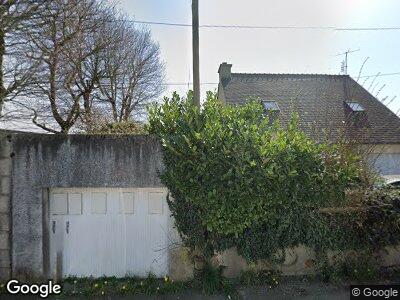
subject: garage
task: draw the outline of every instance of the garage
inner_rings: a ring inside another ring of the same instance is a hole
[[[170,215],[166,201],[167,189],[161,188],[52,188],[49,195],[49,241],[50,271],[53,277],[89,277],[114,276],[118,277],[133,276],[146,276],[151,273],[159,277],[168,274],[170,229]]]

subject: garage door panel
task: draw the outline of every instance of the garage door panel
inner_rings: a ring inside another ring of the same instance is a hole
[[[119,210],[120,214],[133,214],[134,212],[134,207],[135,193],[131,192],[122,192],[122,197],[120,197],[119,205],[120,204]]]
[[[66,265],[68,268],[65,269],[65,274],[73,276],[85,276],[87,271],[93,272],[92,261],[93,256],[90,249],[90,245],[94,244],[96,248],[96,240],[95,235],[90,232],[92,232],[90,224],[83,218],[76,218],[76,220],[71,220],[70,228],[70,232],[68,238],[69,245],[66,245],[66,255],[68,255],[68,261]],[[81,230],[81,228],[86,228],[90,230]]]
[[[107,193],[103,192],[93,192],[91,196],[91,213],[94,214],[106,214],[107,212]]]
[[[168,272],[168,242],[169,214],[166,202],[166,191],[159,189],[118,189],[114,188],[106,189],[56,189],[50,195],[50,209],[59,213],[65,212],[65,208],[62,203],[68,197],[67,214],[51,215],[51,217],[62,223],[63,228],[68,220],[69,224],[69,233],[65,228],[51,235],[51,246],[50,253],[53,258],[56,254],[57,249],[62,250],[63,276],[113,276],[122,277],[127,275],[146,276],[151,272],[158,276],[165,276]],[[55,270],[55,260],[51,258],[52,270]]]
[[[63,215],[67,214],[68,210],[68,195],[65,193],[55,193],[53,196],[53,209],[52,214],[55,215]]]
[[[68,214],[75,215],[81,215],[82,213],[82,194],[80,193],[68,193]]]
[[[148,212],[149,214],[162,215],[163,213],[163,206],[164,202],[163,199],[164,194],[161,192],[149,192],[148,197]]]

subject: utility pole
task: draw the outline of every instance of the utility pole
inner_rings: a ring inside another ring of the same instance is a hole
[[[198,0],[192,0],[192,30],[193,64],[193,101],[196,106],[200,109],[200,81],[199,58],[199,9]]]
[[[193,65],[193,103],[200,111],[200,82],[199,59],[199,13],[198,0],[192,0],[192,43]],[[196,279],[200,278],[204,268],[205,262],[204,250],[203,248],[195,245],[194,254],[194,275]]]

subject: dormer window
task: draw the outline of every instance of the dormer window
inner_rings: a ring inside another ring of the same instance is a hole
[[[268,111],[279,112],[280,110],[278,105],[276,101],[262,101],[263,106],[266,111]]]
[[[269,122],[272,125],[279,117],[280,113],[280,109],[276,101],[262,101],[262,105],[263,105],[265,111],[265,115],[268,116]]]
[[[364,108],[360,103],[356,102],[346,102],[346,103],[353,112],[362,112],[366,110]]]
[[[365,109],[360,103],[353,101],[349,102],[344,102],[345,108],[345,113],[346,118],[345,123],[349,126],[353,127],[354,128],[360,128],[369,127],[368,119],[367,118],[367,114],[365,113]]]

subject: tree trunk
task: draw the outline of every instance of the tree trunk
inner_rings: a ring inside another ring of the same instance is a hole
[[[91,95],[92,89],[90,88],[86,88],[83,94],[84,116],[85,122],[93,123],[92,116],[92,106]]]
[[[118,117],[116,104],[114,100],[112,100],[111,105],[112,109],[112,113],[114,121],[117,122],[118,122]]]

